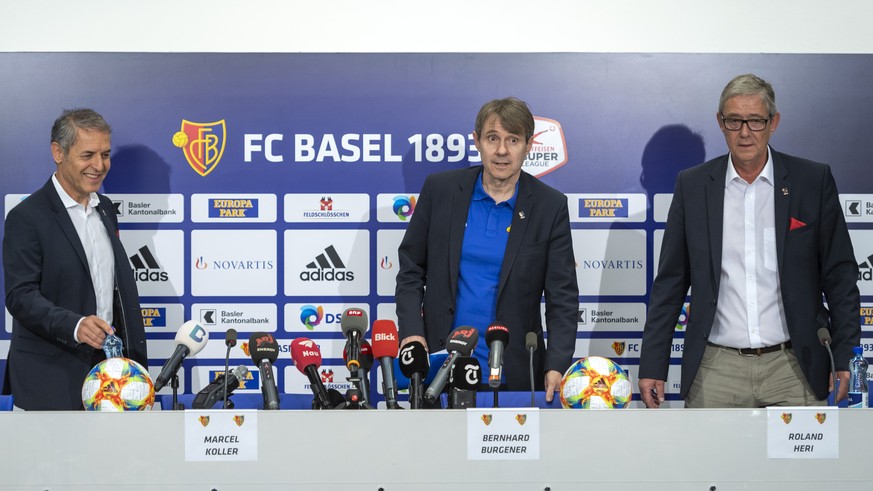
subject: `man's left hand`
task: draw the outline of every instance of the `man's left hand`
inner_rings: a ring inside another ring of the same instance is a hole
[[[561,381],[564,376],[559,372],[554,370],[550,370],[545,373],[545,398],[546,402],[552,402],[555,392],[559,390]]]

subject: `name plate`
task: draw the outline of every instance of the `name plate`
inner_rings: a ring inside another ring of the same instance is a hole
[[[185,449],[186,461],[258,461],[258,453],[257,410],[185,410]]]
[[[540,450],[540,414],[538,408],[468,408],[467,413],[467,426],[468,460],[539,460]]]
[[[799,459],[834,459],[839,458],[839,410],[835,407],[767,407],[767,424],[768,458]]]

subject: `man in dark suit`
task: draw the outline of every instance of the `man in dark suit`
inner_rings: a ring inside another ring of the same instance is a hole
[[[741,75],[730,81],[722,93],[717,118],[731,153],[679,173],[664,235],[658,273],[653,285],[641,350],[639,390],[646,407],[658,407],[663,400],[673,332],[687,292],[691,287],[691,302],[684,342],[680,393],[687,407],[759,407],[777,405],[822,405],[832,389],[829,355],[816,334],[821,327],[829,329],[840,388],[837,399],[846,397],[849,359],[860,340],[858,270],[835,184],[829,166],[773,151],[767,143],[780,122],[771,85],[754,75]]]
[[[51,151],[57,170],[46,184],[12,209],[6,217],[3,244],[6,306],[13,317],[13,329],[2,393],[13,395],[16,407],[26,410],[65,410],[82,409],[81,390],[84,379],[92,367],[106,357],[101,348],[106,335],[115,332],[123,342],[124,355],[147,367],[146,343],[135,279],[118,236],[118,223],[111,201],[97,192],[110,168],[110,127],[99,114],[89,109],[67,110],[56,120],[52,129]]]
[[[578,295],[567,202],[565,195],[520,170],[531,147],[534,128],[533,116],[525,103],[515,98],[490,101],[480,109],[473,135],[483,165],[435,174],[426,179],[414,213],[399,249],[399,269],[395,296],[402,345],[416,340],[433,352],[445,349],[446,338],[453,328],[465,325],[476,327],[481,333],[475,355],[484,363],[489,350],[484,341],[485,328],[497,319],[508,328],[510,339],[504,354],[505,386],[510,390],[528,390],[530,385],[525,337],[527,332],[536,332],[539,348],[535,353],[535,366],[544,385],[534,382],[540,390],[545,388],[547,400],[551,401],[564,372],[571,363],[575,342]],[[545,292],[548,350],[544,349],[540,303]]]

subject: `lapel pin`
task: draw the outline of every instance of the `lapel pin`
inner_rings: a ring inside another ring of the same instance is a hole
[[[523,220],[525,219],[525,215],[524,211],[519,211],[519,217],[522,221]]]
[[[787,196],[789,195],[789,191],[788,187],[783,187],[781,189],[783,196]]]

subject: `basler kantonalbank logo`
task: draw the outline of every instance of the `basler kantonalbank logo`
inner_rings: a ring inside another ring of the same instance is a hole
[[[182,149],[185,157],[192,169],[200,175],[204,177],[214,170],[222,157],[225,148],[226,136],[226,124],[224,119],[209,123],[197,123],[182,119],[181,129],[173,135],[172,140],[174,145]]]
[[[354,281],[354,272],[347,270],[345,264],[340,257],[333,245],[326,247],[323,254],[318,254],[314,260],[306,265],[306,269],[300,273],[300,279],[304,281]]]

